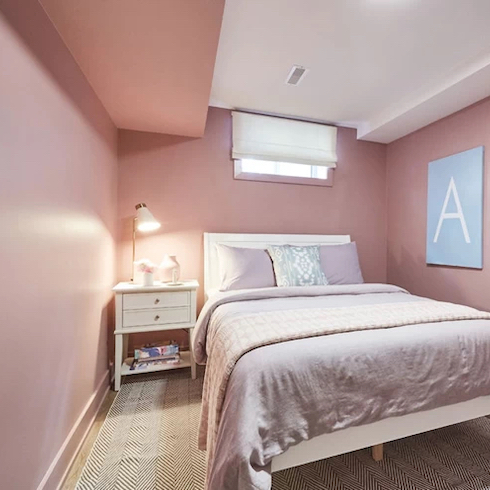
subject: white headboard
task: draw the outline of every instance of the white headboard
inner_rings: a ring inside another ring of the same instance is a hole
[[[350,243],[350,235],[310,235],[288,234],[230,234],[204,233],[204,279],[205,297],[207,298],[210,291],[219,289],[220,281],[218,257],[215,245],[219,243],[231,246],[251,248],[260,248],[265,249],[268,245],[273,244],[310,245],[328,245]]]

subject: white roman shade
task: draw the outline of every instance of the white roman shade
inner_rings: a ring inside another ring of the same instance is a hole
[[[336,167],[337,157],[336,150],[337,128],[330,126],[288,119],[238,112],[232,112],[233,122],[233,142],[232,155],[233,159],[250,159],[304,164],[331,167]]]

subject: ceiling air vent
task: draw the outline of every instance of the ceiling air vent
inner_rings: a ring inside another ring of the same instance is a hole
[[[306,74],[308,70],[302,66],[294,65],[293,66],[289,73],[285,82],[287,84],[296,86],[300,83]]]

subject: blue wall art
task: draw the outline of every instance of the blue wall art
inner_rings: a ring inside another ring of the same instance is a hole
[[[483,265],[482,248],[483,200],[483,169],[484,147],[479,147],[434,161],[429,163],[428,180],[427,239],[427,263],[432,264],[465,267],[481,269]]]

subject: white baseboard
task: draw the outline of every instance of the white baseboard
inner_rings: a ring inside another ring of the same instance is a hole
[[[94,422],[101,405],[109,389],[109,371],[107,371],[99,382],[96,389],[87,402],[78,418],[69,433],[41,481],[36,490],[59,490],[67,475],[69,470],[82,446]]]

